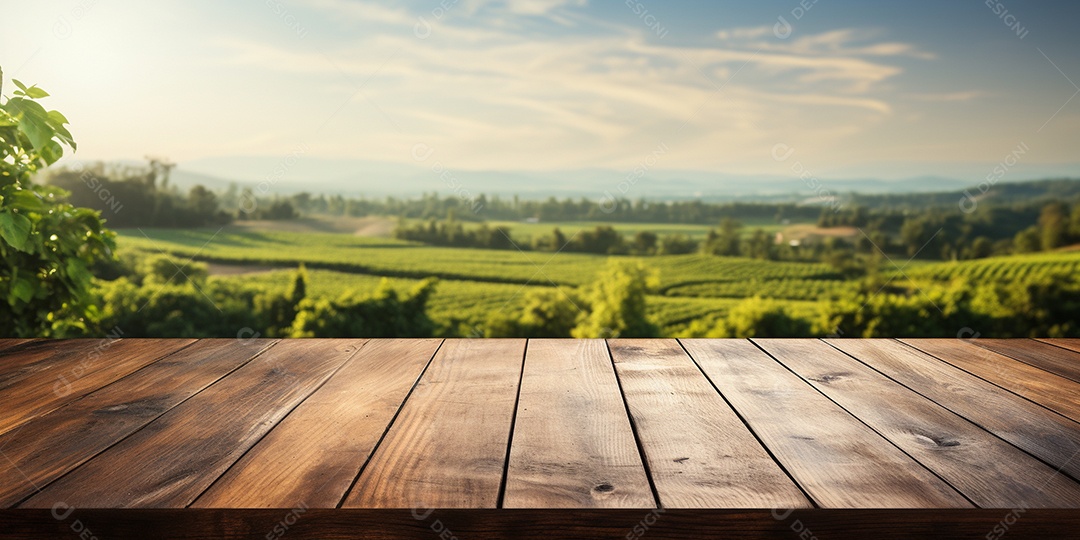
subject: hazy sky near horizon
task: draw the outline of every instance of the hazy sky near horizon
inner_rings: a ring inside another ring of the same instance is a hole
[[[648,160],[658,168],[712,170],[728,173],[789,174],[793,157],[823,176],[899,177],[946,172],[955,164],[996,164],[1022,143],[1024,164],[1050,167],[1080,164],[1080,46],[1080,2],[810,0],[740,2],[549,0],[416,0],[392,2],[334,0],[160,1],[61,0],[21,4],[6,12],[0,47],[5,95],[11,95],[11,77],[38,84],[54,95],[45,104],[68,115],[80,147],[78,159],[137,159],[152,153],[182,162],[220,156],[284,156],[302,149],[304,155],[413,163],[418,151],[459,169],[542,170],[598,167],[628,170]]]

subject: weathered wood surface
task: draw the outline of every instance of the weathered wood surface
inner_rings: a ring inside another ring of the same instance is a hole
[[[525,364],[507,474],[504,506],[510,508],[554,508],[625,507],[652,508],[656,505],[619,389],[605,342],[601,340],[579,340],[535,339],[530,341]]]
[[[1075,512],[1039,509],[1080,507],[1080,383],[1073,375],[1076,342],[1065,340],[608,340],[124,340],[0,341],[0,507],[0,531],[17,538],[70,534],[76,518],[98,538],[131,535],[141,526],[155,528],[161,537],[182,536],[165,528],[184,521],[189,538],[279,535],[337,537],[403,538],[426,534],[465,537],[677,537],[745,534],[749,537],[838,537],[845,527],[878,538],[951,533],[980,538],[1007,532],[1009,538],[1060,535],[1078,525]],[[792,513],[752,508],[802,508]]]
[[[393,508],[492,508],[496,506],[501,485],[526,340],[451,340],[445,342],[431,363],[344,502],[344,507]]]
[[[611,341],[611,354],[662,506],[666,508],[787,508],[810,507],[810,502],[783,470],[769,455],[677,342],[657,339],[637,340],[624,339]]]

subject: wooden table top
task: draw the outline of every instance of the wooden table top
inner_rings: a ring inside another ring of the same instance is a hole
[[[677,340],[443,339],[121,339],[117,340],[0,340],[0,505],[8,509],[47,509],[46,514],[4,510],[0,522],[33,516],[62,529],[67,509],[277,509],[268,513],[288,528],[325,509],[398,510],[384,515],[428,529],[433,509],[475,525],[476,518],[456,510],[497,510],[516,517],[540,510],[564,510],[563,518],[602,509],[645,526],[696,510],[737,512],[763,508],[769,526],[793,536],[790,515],[813,516],[814,509],[874,509],[946,511],[981,508],[979,528],[1041,509],[1080,508],[1080,340],[832,339]]]

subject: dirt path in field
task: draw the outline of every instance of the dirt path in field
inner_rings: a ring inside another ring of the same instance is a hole
[[[387,238],[391,236],[395,227],[395,223],[392,219],[380,217],[368,217],[366,218],[353,218],[359,222],[354,234],[357,236],[374,237],[383,237]]]
[[[800,240],[812,236],[829,237],[848,238],[857,236],[858,230],[854,227],[836,227],[824,228],[811,224],[799,224],[786,227],[782,231],[784,239],[793,240]]]
[[[268,231],[301,233],[308,232],[351,234],[357,236],[390,238],[396,225],[396,221],[390,218],[378,216],[356,217],[334,217],[319,216],[301,218],[290,220],[265,220],[237,221],[231,226],[250,231]]]

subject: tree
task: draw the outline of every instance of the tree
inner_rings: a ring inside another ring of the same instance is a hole
[[[377,289],[368,295],[346,290],[338,299],[332,301],[324,299],[319,300],[305,299],[300,305],[292,326],[291,337],[423,337],[433,335],[434,324],[427,315],[426,304],[435,287],[436,280],[428,279],[421,282],[404,295],[391,288],[388,281],[384,278]]]
[[[1017,233],[1014,238],[1013,243],[1015,252],[1020,253],[1029,253],[1039,251],[1041,244],[1041,237],[1038,227],[1032,226]]]
[[[1080,242],[1080,202],[1078,202],[1073,204],[1070,216],[1070,224],[1069,226],[1070,242]]]
[[[660,243],[659,254],[666,255],[675,255],[695,253],[698,249],[698,242],[686,235],[678,234],[664,236]]]
[[[806,337],[811,335],[811,325],[808,321],[792,316],[781,303],[774,300],[765,300],[759,297],[754,297],[743,301],[730,311],[727,317],[718,324],[706,337],[737,338],[766,337]]]
[[[759,228],[754,231],[749,240],[745,243],[746,255],[753,258],[767,260],[772,260],[776,258],[776,254],[775,243],[772,237],[762,229]]]
[[[1054,202],[1044,206],[1041,211],[1038,221],[1038,225],[1040,230],[1040,242],[1041,248],[1045,251],[1053,250],[1064,245],[1068,235],[1068,224],[1065,206],[1059,202]]]
[[[631,247],[632,252],[639,255],[652,255],[656,253],[657,247],[657,242],[658,238],[656,233],[649,231],[640,231],[634,236]]]
[[[573,330],[572,336],[578,338],[601,337],[655,337],[658,329],[647,317],[646,298],[649,290],[658,286],[658,278],[641,263],[610,260],[607,267],[598,277],[596,282],[590,287],[585,296],[585,300],[589,307],[589,312]]]
[[[16,90],[11,98],[0,104],[0,295],[0,333],[25,337],[62,337],[78,330],[87,331],[96,313],[90,293],[92,277],[89,267],[101,260],[113,258],[114,234],[104,228],[100,213],[64,202],[67,193],[57,188],[33,184],[32,175],[61,159],[65,147],[75,150],[76,144],[67,128],[68,120],[58,111],[48,111],[37,101],[50,95],[36,86],[28,87],[15,79]],[[0,70],[0,91],[3,80]]]
[[[305,298],[307,287],[306,285],[308,277],[305,265],[301,263],[298,268],[288,294],[290,302],[295,306],[299,305]]]
[[[579,307],[585,305],[583,300],[575,297],[574,291],[543,289],[529,292],[525,295],[521,312],[511,315],[495,313],[486,320],[485,337],[520,337],[553,338],[570,337],[571,333],[582,313]]]
[[[732,218],[728,217],[721,222],[719,232],[710,229],[702,249],[709,254],[721,256],[736,256],[740,255],[740,248],[741,244],[740,233],[741,224]]]

